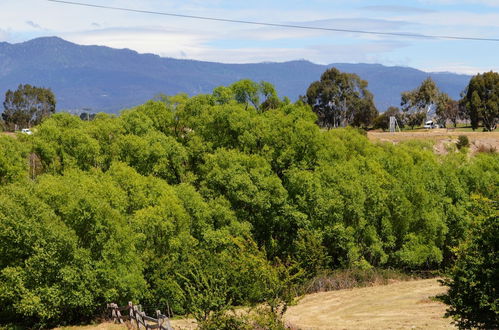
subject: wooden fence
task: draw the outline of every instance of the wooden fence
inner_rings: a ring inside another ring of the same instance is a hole
[[[161,314],[160,310],[156,310],[156,318],[150,317],[145,314],[145,312],[140,311],[139,305],[133,305],[132,302],[129,302],[127,307],[120,307],[114,303],[107,304],[108,309],[111,311],[111,317],[115,323],[124,323],[124,319],[129,319],[132,325],[136,325],[138,329],[144,328],[147,330],[152,329],[169,330],[173,330],[170,324],[169,318],[165,315]],[[120,313],[123,311],[128,311],[129,316],[124,316]]]

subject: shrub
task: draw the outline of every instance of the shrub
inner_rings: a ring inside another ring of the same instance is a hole
[[[477,149],[477,152],[480,153],[490,153],[492,154],[497,152],[497,149],[495,147],[487,145],[480,144]]]
[[[209,318],[205,320],[198,321],[198,326],[200,330],[230,330],[234,329],[241,330],[248,330],[252,329],[248,321],[248,317],[244,315],[239,315],[233,311],[231,312],[218,312],[214,314]]]
[[[468,137],[464,135],[460,135],[456,144],[456,145],[459,150],[465,147],[469,147],[469,141]]]
[[[307,294],[319,292],[323,292],[369,286],[380,284],[387,284],[392,280],[409,280],[414,278],[397,270],[385,269],[374,269],[344,269],[331,272],[326,272],[313,278],[302,287],[302,293]]]
[[[439,298],[450,306],[445,317],[452,317],[459,328],[472,328],[495,329],[499,328],[499,296],[497,292],[499,285],[499,256],[498,252],[499,244],[499,216],[492,216],[477,222],[471,232],[470,238],[459,247],[457,260],[450,273],[450,277],[441,282],[449,287],[448,293]]]
[[[202,330],[250,330],[258,329],[273,330],[280,330],[289,329],[284,325],[283,316],[285,309],[277,311],[273,310],[266,305],[263,305],[249,311],[238,310],[224,311],[213,313],[210,317],[205,320],[198,321],[198,327]]]

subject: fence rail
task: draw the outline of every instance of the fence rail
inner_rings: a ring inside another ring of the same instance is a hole
[[[124,319],[129,319],[133,327],[134,323],[139,330],[143,328],[147,330],[152,329],[169,330],[173,330],[170,324],[169,318],[165,315],[161,314],[160,310],[156,310],[156,318],[151,317],[146,315],[145,312],[140,311],[139,305],[133,305],[133,303],[129,301],[128,306],[124,307],[120,307],[114,303],[107,304],[107,306],[110,311],[113,322],[118,323],[124,323]],[[125,312],[123,311],[128,311],[129,316],[125,316],[120,312]]]

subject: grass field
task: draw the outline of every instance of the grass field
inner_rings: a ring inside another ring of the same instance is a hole
[[[394,133],[378,131],[368,131],[368,137],[371,141],[390,142],[395,144],[400,142],[412,140],[425,140],[434,142],[434,149],[436,153],[443,154],[447,153],[448,148],[445,145],[454,145],[460,135],[464,135],[468,137],[470,144],[470,150],[472,154],[477,152],[481,146],[499,151],[499,131],[489,132],[458,131],[443,129],[434,129],[430,130],[420,130],[397,132]]]
[[[305,330],[312,329],[454,329],[449,320],[442,318],[445,311],[445,305],[430,299],[436,295],[444,292],[446,290],[434,279],[400,282],[387,285],[317,293],[303,297],[296,306],[291,306],[286,313],[286,322],[294,328]]]

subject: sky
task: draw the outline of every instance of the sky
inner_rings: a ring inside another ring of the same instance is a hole
[[[260,26],[182,18],[84,7],[39,0],[0,0],[0,41],[17,43],[44,36],[57,36],[75,43],[87,45],[103,45],[115,48],[128,48],[143,53],[151,53],[166,57],[233,63],[276,62],[305,59],[319,64],[342,63],[378,63],[391,66],[408,66],[427,71],[444,71],[471,74],[493,70],[499,72],[499,42],[462,40],[427,39],[411,37],[384,36]],[[188,15],[318,27],[432,35],[445,35],[499,39],[499,0],[400,0],[396,1],[358,0],[186,0],[182,1],[154,0],[72,0],[92,4]]]

